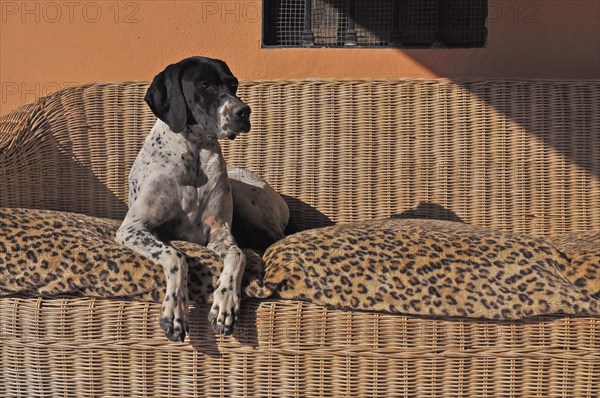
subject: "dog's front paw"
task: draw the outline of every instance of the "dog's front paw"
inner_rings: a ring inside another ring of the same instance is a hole
[[[240,292],[233,285],[233,283],[223,284],[220,280],[213,294],[213,304],[209,314],[208,319],[214,332],[216,333],[228,335],[232,334],[237,322],[241,298]]]
[[[175,293],[167,294],[163,303],[163,308],[160,323],[161,328],[163,329],[168,340],[178,342],[176,341],[183,342],[185,339],[186,333],[189,333],[188,318],[188,306],[187,293],[181,291],[179,294]]]

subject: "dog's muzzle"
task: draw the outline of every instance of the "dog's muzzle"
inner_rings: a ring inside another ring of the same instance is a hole
[[[240,134],[249,132],[251,127],[250,118],[251,108],[245,104],[241,104],[233,110],[234,118],[235,116],[234,127],[233,132],[227,135],[227,139],[233,140]]]

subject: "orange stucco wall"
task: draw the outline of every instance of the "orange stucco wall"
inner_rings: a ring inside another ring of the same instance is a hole
[[[100,0],[96,1],[14,1],[0,0],[0,80],[1,86],[0,115],[22,104],[63,87],[81,83],[99,81],[148,80],[168,64],[190,55],[204,55],[224,59],[240,79],[302,78],[309,77],[357,78],[366,77],[437,77],[462,78],[466,77],[535,78],[598,78],[600,71],[600,0],[542,0],[532,1],[490,0],[489,36],[487,48],[462,50],[336,49],[261,49],[260,0],[252,1],[153,0],[133,1]]]

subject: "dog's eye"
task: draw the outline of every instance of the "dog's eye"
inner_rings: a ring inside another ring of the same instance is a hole
[[[208,82],[201,82],[197,84],[197,87],[200,89],[208,89],[210,85],[210,83]]]
[[[227,82],[228,86],[234,93],[237,92],[238,86],[238,82],[234,80],[231,80]]]

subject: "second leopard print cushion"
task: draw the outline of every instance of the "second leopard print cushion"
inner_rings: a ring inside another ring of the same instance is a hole
[[[301,299],[335,308],[384,311],[398,313],[440,316],[457,316],[496,319],[513,319],[548,314],[600,315],[600,302],[563,275],[562,271],[570,268],[570,259],[555,247],[541,239],[470,226],[460,223],[432,220],[388,220],[361,224],[341,225],[301,232],[283,239],[270,247],[264,257],[266,265],[263,289],[249,295],[267,296],[273,291],[282,298]]]

